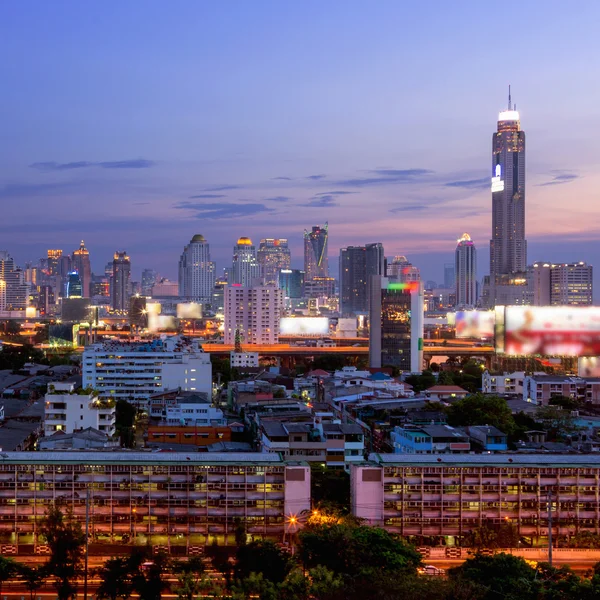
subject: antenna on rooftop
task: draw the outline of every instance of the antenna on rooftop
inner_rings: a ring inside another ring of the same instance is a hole
[[[512,110],[511,93],[511,87],[509,83],[508,101],[508,109],[509,111]]]

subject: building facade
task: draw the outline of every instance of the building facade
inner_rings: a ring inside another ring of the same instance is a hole
[[[279,274],[281,270],[289,270],[291,266],[291,253],[287,239],[278,239],[266,238],[261,239],[257,253],[257,261],[260,266],[264,284],[270,286],[279,286]]]
[[[241,520],[250,536],[280,541],[290,528],[290,517],[310,510],[310,468],[304,463],[285,464],[277,454],[243,453],[162,453],[73,451],[69,452],[6,452],[0,464],[0,540],[4,551],[24,551],[29,554],[45,552],[47,547],[39,536],[41,523],[51,505],[58,504],[85,527],[87,494],[89,511],[90,546],[102,554],[102,546],[110,544],[165,545],[171,553],[194,554],[213,542],[224,544],[235,544],[235,532]]]
[[[216,265],[211,259],[209,244],[203,235],[196,234],[185,247],[179,261],[179,278],[178,282],[179,296],[197,302],[210,303],[216,277]]]
[[[372,276],[370,288],[369,329],[369,359],[371,368],[379,368],[385,366],[394,366],[404,371],[417,372],[422,371],[423,309],[423,293],[419,283],[406,284],[392,282],[386,277]]]
[[[184,391],[191,391],[205,394],[207,398],[212,398],[212,369],[209,355],[203,352],[197,341],[190,342],[178,335],[164,340],[155,340],[151,342],[107,342],[88,346],[84,349],[82,374],[84,387],[90,387],[99,392],[101,398],[125,399],[137,403],[146,403],[151,395],[162,391],[180,389]]]
[[[236,340],[236,333],[240,336],[242,344],[278,344],[280,321],[284,305],[284,295],[282,290],[272,286],[244,287],[237,285],[227,285],[225,289],[224,302],[224,338],[225,344],[234,344]]]
[[[127,313],[129,309],[129,299],[131,295],[131,282],[130,278],[131,268],[130,258],[125,251],[116,251],[114,255],[112,266],[111,295],[111,307],[116,311]]]
[[[328,222],[323,227],[319,226],[313,226],[311,231],[304,230],[304,261],[305,281],[310,281],[315,277],[329,277],[328,258]]]
[[[304,293],[305,272],[303,270],[295,269],[282,269],[279,273],[279,287],[283,290],[285,298],[297,299],[303,297]]]
[[[532,304],[538,306],[564,306],[568,305],[583,306],[593,305],[593,267],[584,262],[556,264],[542,261],[538,261],[530,267],[530,271],[533,299]]]
[[[503,286],[510,285],[506,278],[518,278],[517,273],[525,273],[527,265],[527,245],[525,234],[525,135],[520,126],[520,117],[512,103],[509,90],[508,109],[499,113],[497,128],[492,141],[492,238],[490,242],[490,274],[491,298],[498,305],[501,301],[496,298],[495,288],[499,285]],[[510,291],[504,290],[502,295],[507,296]]]
[[[364,246],[351,246],[340,249],[340,311],[343,317],[352,316],[359,314],[367,314],[369,301],[368,286],[371,275],[385,275],[385,258],[383,245],[379,243],[372,243]]]
[[[469,234],[464,233],[458,241],[455,253],[456,307],[461,309],[468,308],[474,308],[477,303],[477,255],[474,243]]]
[[[399,255],[387,260],[386,273],[387,277],[395,282],[402,283],[409,283],[421,281],[420,270],[409,262],[406,256]]]
[[[240,237],[233,249],[232,277],[229,283],[238,284],[242,286],[247,287],[260,284],[261,280],[261,269],[257,259],[256,249],[249,237]]]
[[[72,269],[78,272],[81,280],[82,288],[82,297],[89,298],[91,294],[91,266],[89,252],[85,247],[84,241],[82,240],[78,249],[73,252],[71,261]]]

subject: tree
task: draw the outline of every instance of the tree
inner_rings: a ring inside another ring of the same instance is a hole
[[[538,579],[536,570],[523,559],[509,554],[501,553],[493,556],[484,556],[478,553],[458,567],[450,569],[448,573],[450,580],[455,584],[462,582],[481,586],[487,590],[482,596],[483,600],[497,600],[501,598],[505,600],[536,600],[541,590],[541,585]]]
[[[252,573],[242,580],[236,580],[232,587],[232,592],[231,596],[232,600],[246,600],[252,597],[257,597],[261,600],[278,600],[277,587],[273,582],[265,578],[262,573]]]
[[[121,445],[124,447],[132,448],[134,444],[134,432],[133,428],[137,411],[136,407],[124,399],[119,399],[116,404],[115,411],[115,425],[116,431],[120,438]]]
[[[431,371],[426,370],[420,375],[411,375],[405,378],[405,382],[412,386],[415,393],[418,393],[427,389],[434,386],[437,382],[436,378]]]
[[[262,574],[266,580],[278,584],[284,581],[292,566],[290,554],[270,541],[255,541],[238,548],[236,555],[235,575],[236,579],[242,580],[248,578],[251,573]]]
[[[341,595],[344,585],[344,581],[342,576],[337,574],[323,566],[317,566],[309,571],[311,582],[311,594],[318,600],[337,600]]]
[[[178,585],[176,589],[177,597],[181,600],[194,600],[200,591],[200,582],[196,575],[190,572],[182,573],[178,576]]]
[[[454,385],[455,381],[453,373],[449,371],[441,371],[438,376],[438,377],[437,381],[438,385]]]
[[[206,554],[211,560],[213,567],[224,576],[226,583],[226,587],[229,589],[231,585],[231,579],[233,570],[233,566],[230,560],[231,554],[231,550],[226,546],[219,546],[216,539],[214,539],[212,544],[206,547]]]
[[[97,598],[102,599],[117,600],[117,598],[128,599],[132,592],[132,581],[131,564],[127,558],[116,557],[107,560],[101,568],[96,572],[100,576],[101,582],[97,591]]]
[[[549,405],[557,406],[563,409],[568,410],[576,410],[581,407],[581,403],[577,399],[566,396],[554,396],[549,399]]]
[[[477,392],[455,402],[448,408],[448,423],[453,426],[488,425],[494,426],[507,434],[512,433],[515,428],[515,424],[511,410],[508,406],[505,399],[495,396],[486,396]]]
[[[335,507],[343,512],[347,512],[350,505],[350,481],[349,474],[343,469],[334,469],[315,463],[311,463],[311,497],[316,507],[322,510],[329,510],[333,507]]]
[[[4,556],[0,556],[0,596],[1,592],[3,583],[13,578],[17,573],[17,563],[12,559]]]
[[[557,406],[548,405],[538,407],[536,414],[536,420],[542,423],[544,427],[555,436],[575,431],[577,429],[572,416],[569,411],[563,409]]]
[[[294,569],[289,573],[284,581],[279,585],[278,594],[278,600],[308,600],[311,589],[311,582],[300,569]]]
[[[140,600],[160,600],[163,591],[167,586],[164,576],[170,564],[169,556],[163,552],[159,552],[152,556],[146,548],[133,552],[129,559],[129,566],[132,573],[132,583],[133,591],[139,595]]]
[[[82,530],[81,524],[74,519],[71,512],[67,512],[66,517],[58,507],[54,505],[50,507],[41,525],[41,531],[50,549],[50,557],[48,563],[48,570],[55,578],[54,584],[59,600],[67,600],[76,596],[77,588],[76,581],[81,572],[81,566],[85,541],[85,535]]]
[[[32,566],[20,563],[18,567],[19,576],[23,581],[27,589],[30,593],[30,600],[33,600],[36,592],[41,588],[48,574],[46,565]]]

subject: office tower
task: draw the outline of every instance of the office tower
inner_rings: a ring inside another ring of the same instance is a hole
[[[315,277],[311,280],[306,280],[305,276],[304,289],[304,295],[308,298],[316,298],[327,299],[335,297],[336,293],[335,286],[335,279],[332,277]]]
[[[157,282],[159,278],[158,274],[155,270],[151,269],[145,269],[142,271],[141,288],[141,294],[145,296],[151,295],[153,285]]]
[[[385,261],[383,245],[379,243],[372,243],[365,246],[351,246],[340,249],[340,310],[343,317],[363,314],[368,311],[368,286],[371,275],[385,275]]]
[[[316,277],[329,277],[328,260],[328,222],[323,227],[317,226],[313,226],[311,231],[304,230],[304,261],[305,281],[310,281]]]
[[[203,235],[196,234],[185,247],[179,261],[179,296],[192,301],[203,303],[210,302],[216,275],[215,263],[211,261],[209,244]]]
[[[402,255],[399,255],[387,260],[386,272],[386,276],[396,282],[401,283],[419,282],[421,279],[419,269],[411,264],[406,257]]]
[[[294,299],[302,298],[304,294],[304,282],[305,274],[303,270],[295,269],[282,269],[279,274],[279,283],[278,287],[284,292],[284,297]]]
[[[115,251],[112,267],[112,271],[111,302],[113,310],[127,313],[129,309],[130,287],[130,274],[131,268],[130,259],[125,251]]]
[[[584,306],[591,305],[593,301],[593,267],[583,262],[575,263],[555,264],[538,260],[530,269],[530,273],[533,297],[533,304],[537,306],[556,306],[575,305]]]
[[[521,285],[517,282],[524,278],[518,274],[525,273],[527,264],[527,245],[525,237],[525,133],[521,130],[519,113],[512,104],[509,87],[508,109],[499,113],[497,132],[493,134],[492,153],[492,238],[490,242],[490,284],[492,288],[491,298],[497,303],[503,302],[511,304],[522,300],[522,290],[515,289],[515,295],[513,299],[511,287]]]
[[[72,271],[74,272],[69,273],[68,278],[66,289],[66,298],[81,298],[83,293],[82,283],[80,276],[77,271]]]
[[[380,276],[371,276],[369,318],[369,356],[370,366],[374,368],[389,366],[397,367],[403,371],[418,372],[422,371],[422,345],[424,321],[423,294],[420,283],[393,283],[389,278]]]
[[[234,247],[233,252],[232,277],[229,283],[238,284],[247,287],[260,283],[261,273],[261,269],[257,259],[256,249],[249,237],[240,237]]]
[[[477,302],[477,267],[476,248],[469,234],[465,233],[457,241],[457,245],[455,253],[456,294],[456,307],[461,309],[468,308],[474,308]]]
[[[291,253],[289,248],[287,239],[275,239],[267,238],[261,240],[259,246],[257,253],[257,260],[261,268],[262,277],[265,285],[273,285],[277,286],[279,281],[279,272],[283,269],[290,269],[291,263]]]
[[[0,251],[0,281],[3,289],[0,293],[0,310],[24,310],[29,304],[29,294],[30,286],[26,283],[23,271],[15,266],[13,259],[7,251]]]
[[[152,286],[151,293],[150,295],[153,297],[179,297],[179,283],[171,281],[165,278],[162,278]]]
[[[211,309],[215,314],[224,315],[224,290],[227,285],[227,281],[222,277],[216,280],[212,295],[211,304]]]
[[[225,344],[234,344],[237,331],[241,337],[242,344],[278,344],[280,320],[284,304],[284,295],[282,290],[272,286],[245,287],[235,285],[225,285],[224,304],[224,338]]]
[[[452,263],[444,263],[444,288],[451,289],[455,288],[455,265]]]
[[[59,274],[59,262],[62,256],[63,251],[59,249],[47,249],[47,271],[50,276],[55,276]]]
[[[73,252],[72,259],[72,270],[77,271],[80,277],[82,285],[83,297],[89,298],[91,294],[91,268],[89,252],[85,247],[84,241],[82,240],[79,248]]]

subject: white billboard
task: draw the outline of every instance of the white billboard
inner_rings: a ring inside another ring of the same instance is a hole
[[[329,319],[324,317],[288,317],[280,319],[280,335],[329,335]]]
[[[198,319],[202,318],[202,305],[198,303],[194,302],[190,302],[186,303],[178,303],[176,308],[177,318],[184,319]]]
[[[455,334],[457,338],[492,338],[494,334],[495,315],[494,311],[467,310],[469,311],[457,311],[455,314]]]

